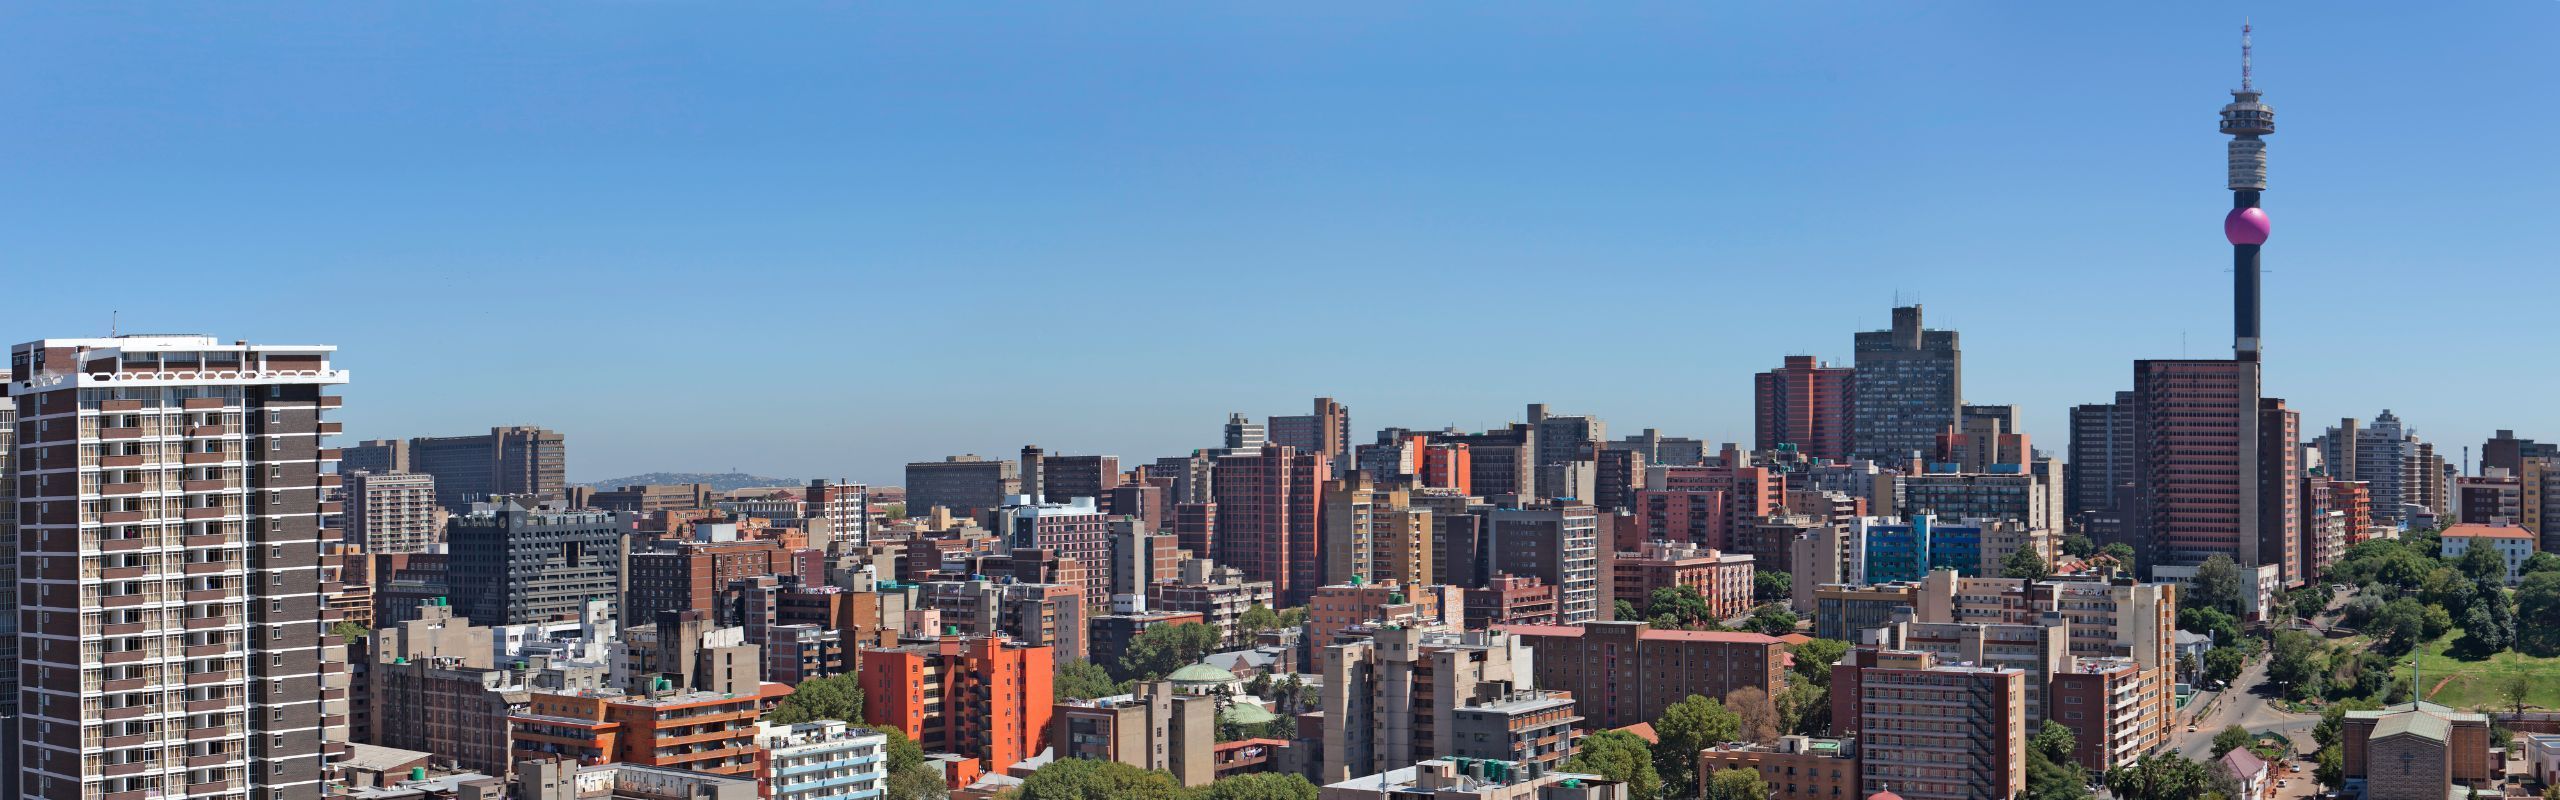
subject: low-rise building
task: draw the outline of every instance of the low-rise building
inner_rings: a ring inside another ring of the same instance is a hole
[[[2486,547],[2497,551],[2506,570],[2505,581],[2511,586],[2519,583],[2523,562],[2536,553],[2537,536],[2532,530],[2515,525],[2459,524],[2444,528],[2441,532],[2440,554],[2447,559],[2460,559],[2473,547]]]
[[[1596,775],[1554,772],[1524,778],[1514,765],[1505,762],[1455,758],[1425,760],[1411,766],[1327,784],[1320,788],[1317,800],[1629,800],[1632,796],[1628,785]]]
[[[1221,632],[1224,647],[1249,646],[1251,636],[1238,625],[1243,613],[1255,606],[1274,608],[1274,590],[1271,581],[1247,581],[1241,569],[1216,564],[1204,557],[1183,560],[1177,567],[1175,582],[1150,586],[1156,610],[1197,613]]]
[[[759,779],[768,788],[770,800],[848,800],[877,797],[886,789],[885,735],[830,719],[790,725],[758,722],[756,740],[765,756]]]
[[[1780,737],[1775,744],[1725,743],[1700,752],[1698,759],[1698,775],[1707,776],[1726,769],[1756,770],[1771,792],[1769,800],[1859,800],[1862,795],[1855,739],[1821,739],[1793,735]]]
[[[1755,558],[1742,553],[1727,553],[1690,543],[1648,542],[1640,554],[1619,556],[1612,566],[1613,597],[1641,603],[1659,589],[1689,586],[1705,598],[1711,616],[1720,619],[1741,615],[1752,607]]]
[[[2347,791],[2371,800],[2435,800],[2445,797],[2457,785],[2480,791],[2495,791],[2503,765],[2493,758],[2490,725],[2486,715],[2459,711],[2430,702],[2412,702],[2378,710],[2346,712],[2341,732],[2343,773]]]
[[[1496,629],[1516,636],[1534,651],[1535,680],[1538,687],[1570,692],[1576,700],[1578,712],[1599,729],[1614,728],[1657,719],[1669,706],[1693,694],[1720,699],[1741,688],[1757,688],[1775,697],[1783,691],[1787,644],[1778,638],[1746,632],[1657,630],[1643,622],[1595,622],[1576,626],[1504,626]]]
[[[1497,574],[1483,587],[1464,589],[1464,619],[1466,629],[1481,629],[1501,625],[1553,625],[1558,621],[1556,588],[1535,577]]]
[[[1455,731],[1453,756],[1513,762],[1525,777],[1536,777],[1557,770],[1579,745],[1576,729],[1582,718],[1575,713],[1575,701],[1567,693],[1539,690],[1516,691],[1488,701],[1455,709],[1453,716]]]
[[[634,695],[612,689],[533,693],[527,710],[512,716],[511,754],[516,761],[567,758],[585,765],[615,763],[753,778],[762,759],[755,724],[767,705],[790,693],[789,687],[766,683],[761,692],[745,695],[669,689]]]

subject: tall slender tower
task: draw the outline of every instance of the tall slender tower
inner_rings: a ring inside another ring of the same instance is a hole
[[[2233,137],[2228,146],[2228,187],[2234,194],[2234,204],[2225,221],[2226,237],[2234,247],[2235,360],[2258,361],[2260,348],[2260,249],[2270,232],[2270,219],[2259,206],[2266,179],[2265,145],[2261,137],[2274,132],[2273,109],[2260,101],[2261,94],[2254,88],[2251,72],[2250,26],[2243,24],[2241,87],[2231,92],[2235,99],[2220,110],[2220,131]]]

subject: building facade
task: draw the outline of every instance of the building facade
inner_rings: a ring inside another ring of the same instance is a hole
[[[1962,403],[1960,347],[1957,332],[1924,329],[1921,305],[1894,307],[1892,325],[1888,330],[1856,333],[1852,455],[1888,463],[1903,463],[1915,455],[1935,452],[1938,434],[1957,426]]]
[[[45,339],[13,347],[10,393],[18,414],[14,454],[19,559],[18,612],[21,743],[13,782],[28,797],[96,797],[134,793],[213,798],[320,798],[325,729],[346,724],[325,717],[321,688],[344,668],[325,662],[320,556],[324,522],[341,510],[326,497],[338,481],[328,468],[339,454],[322,443],[340,427],[321,418],[341,401],[324,391],[349,379],[329,362],[333,346],[248,345],[195,336],[130,336],[100,339]],[[180,690],[210,707],[175,716]],[[139,720],[134,709],[171,715],[158,723]]]

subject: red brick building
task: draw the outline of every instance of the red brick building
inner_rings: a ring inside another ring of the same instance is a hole
[[[1654,630],[1649,624],[1637,622],[1594,622],[1577,626],[1513,625],[1499,628],[1520,638],[1534,650],[1537,686],[1570,692],[1594,730],[1656,721],[1669,706],[1693,694],[1720,699],[1741,688],[1758,688],[1775,696],[1783,691],[1787,657],[1783,640],[1757,633]]]
[[[1787,356],[1782,367],[1755,375],[1755,450],[1771,450],[1790,443],[1803,455],[1845,462],[1850,452],[1853,433],[1855,369],[1822,365],[1813,356]]]
[[[1484,587],[1464,589],[1464,625],[1470,630],[1506,625],[1555,625],[1558,620],[1557,588],[1533,576],[1497,574]]]
[[[1285,445],[1267,445],[1260,450],[1221,457],[1213,470],[1213,490],[1218,507],[1215,560],[1242,569],[1249,580],[1272,582],[1282,606],[1303,605],[1323,583],[1323,556],[1318,543],[1324,483],[1331,478],[1331,461],[1321,452],[1302,452]]]

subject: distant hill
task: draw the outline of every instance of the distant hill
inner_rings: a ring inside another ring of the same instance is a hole
[[[654,472],[580,484],[609,490],[631,485],[652,484],[685,484],[698,483],[707,484],[715,490],[724,491],[753,487],[795,486],[806,482],[797,479],[761,476],[739,472],[709,473]]]

